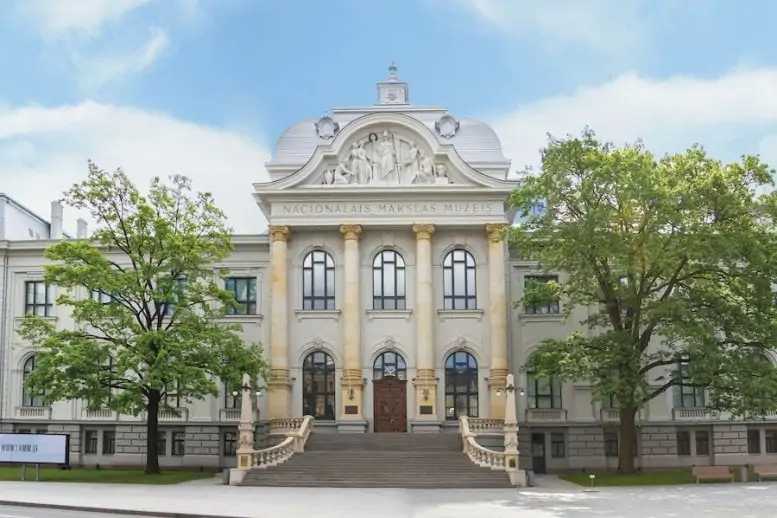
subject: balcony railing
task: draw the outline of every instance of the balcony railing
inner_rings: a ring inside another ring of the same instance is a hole
[[[165,410],[160,410],[158,416],[159,421],[170,422],[184,422],[188,420],[188,408],[178,408],[177,409]]]
[[[618,422],[620,419],[620,410],[617,408],[600,408],[600,420],[604,422]],[[642,410],[641,410],[636,413],[635,418],[636,421],[640,421],[644,420]]]
[[[672,410],[673,420],[680,421],[707,421],[719,419],[719,413],[705,408],[673,408]]]
[[[526,420],[529,422],[566,422],[567,418],[567,410],[563,409],[526,409]]]
[[[116,420],[117,416],[115,412],[109,409],[99,409],[93,410],[87,409],[83,409],[82,413],[82,417],[86,420],[97,420],[101,421]]]
[[[23,419],[42,419],[47,420],[51,419],[51,407],[26,407],[22,406],[16,408],[16,417]]]
[[[241,409],[237,408],[221,408],[220,411],[220,421],[239,421],[241,414]]]

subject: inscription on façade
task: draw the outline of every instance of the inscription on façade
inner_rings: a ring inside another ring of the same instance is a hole
[[[362,214],[367,215],[413,215],[452,214],[489,214],[498,212],[497,203],[435,202],[433,203],[316,203],[281,204],[281,215],[287,216],[344,215]]]

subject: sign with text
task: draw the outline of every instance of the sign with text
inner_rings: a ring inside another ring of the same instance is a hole
[[[503,210],[499,203],[491,202],[422,202],[400,203],[372,202],[352,203],[285,203],[273,204],[273,214],[280,217],[311,216],[342,216],[363,215],[367,216],[394,215],[422,216],[443,215],[479,215],[500,214]]]
[[[32,434],[10,433],[0,433],[0,462],[7,463],[34,464],[69,464],[69,435],[59,434]]]

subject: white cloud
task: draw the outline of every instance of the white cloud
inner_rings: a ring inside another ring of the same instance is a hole
[[[139,48],[123,55],[115,55],[108,57],[86,57],[75,51],[72,55],[72,59],[79,72],[79,83],[82,89],[89,90],[98,89],[111,82],[120,82],[127,76],[141,73],[155,62],[169,45],[169,39],[167,33],[160,29],[152,29],[149,39]]]
[[[642,138],[650,149],[659,154],[681,150],[696,142],[703,144],[713,154],[723,159],[736,160],[741,154],[760,152],[766,161],[777,167],[777,147],[772,145],[777,139],[777,68],[738,69],[713,80],[679,76],[658,80],[627,74],[602,85],[582,88],[571,95],[544,99],[519,108],[506,115],[489,117],[501,138],[507,156],[513,159],[514,168],[520,169],[525,165],[537,166],[539,162],[538,150],[546,144],[546,133],[562,136],[569,133],[577,135],[587,125],[592,127],[600,138],[620,143],[629,142]]]
[[[553,49],[582,44],[598,53],[622,56],[636,50],[642,42],[645,34],[644,21],[637,10],[642,0],[458,0],[459,4],[473,12],[486,22],[492,24],[509,36],[527,36],[532,38],[532,44]]]
[[[62,192],[86,176],[86,161],[89,157],[105,170],[122,166],[141,189],[147,188],[150,177],[181,173],[193,178],[196,190],[213,192],[218,205],[227,213],[231,225],[239,232],[261,232],[267,225],[251,195],[253,182],[270,180],[263,166],[270,152],[263,144],[248,136],[226,129],[198,125],[156,113],[89,102],[55,108],[29,107],[0,111],[0,181],[3,191],[42,215],[48,214],[50,201],[61,196]],[[74,232],[75,220],[79,215],[69,211],[65,216],[67,230]]]
[[[19,5],[22,12],[39,24],[44,33],[56,35],[71,31],[82,31],[93,37],[99,34],[104,23],[117,20],[126,14],[150,2],[152,0],[23,0]]]

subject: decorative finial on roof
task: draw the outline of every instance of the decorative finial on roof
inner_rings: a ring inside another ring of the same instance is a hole
[[[405,105],[409,104],[409,91],[408,84],[398,79],[396,63],[392,61],[388,69],[389,72],[388,79],[381,83],[377,83],[379,96],[378,104],[383,105]]]
[[[398,70],[394,62],[393,59],[388,69],[389,71],[389,78],[388,78],[390,82],[396,82],[398,81],[397,70]]]

